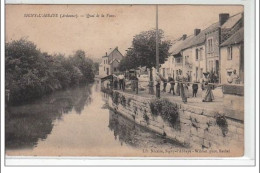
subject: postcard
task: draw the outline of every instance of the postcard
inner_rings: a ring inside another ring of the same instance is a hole
[[[246,73],[244,65],[245,58],[244,51],[244,5],[143,5],[96,5],[84,4],[78,5],[6,4],[5,31],[5,156],[62,157],[158,157],[162,158],[203,157],[242,157],[245,151],[244,100]]]

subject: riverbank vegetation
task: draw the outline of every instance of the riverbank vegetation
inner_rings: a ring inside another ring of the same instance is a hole
[[[19,40],[15,40],[6,44],[5,61],[5,85],[6,89],[10,91],[9,104],[22,104],[20,103],[31,101],[42,96],[50,93],[54,91],[66,88],[83,84],[91,83],[94,81],[95,71],[95,65],[93,61],[86,56],[85,52],[81,50],[77,50],[74,54],[70,56],[66,56],[62,54],[57,54],[51,55],[45,52],[41,52],[34,43],[25,39],[21,39]]]

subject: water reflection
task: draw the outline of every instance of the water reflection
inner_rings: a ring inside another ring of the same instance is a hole
[[[111,131],[113,131],[115,140],[119,140],[121,145],[125,144],[137,148],[164,148],[164,147],[168,148],[172,148],[181,147],[180,145],[176,144],[176,142],[170,140],[158,134],[152,132],[147,129],[136,124],[132,121],[126,118],[121,115],[117,114],[112,111],[109,111],[109,124],[108,126]]]
[[[36,146],[39,139],[44,140],[51,132],[53,128],[53,122],[57,119],[61,120],[63,114],[67,114],[74,109],[76,113],[80,115],[85,106],[91,104],[92,100],[91,94],[92,96],[91,85],[86,87],[80,87],[64,91],[56,92],[37,101],[33,103],[25,105],[6,108],[6,119],[5,126],[6,134],[5,132],[6,144],[6,148],[31,148]]]
[[[123,117],[123,116],[110,111],[107,102],[111,95],[101,92],[98,85],[75,88],[69,90],[57,92],[39,100],[31,104],[6,108],[6,154],[15,156],[19,155],[34,156],[141,156],[143,148],[174,148],[179,147],[171,141],[146,129]]]

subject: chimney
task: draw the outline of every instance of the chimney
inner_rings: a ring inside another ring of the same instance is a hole
[[[200,32],[201,30],[196,28],[195,30],[194,28],[194,36],[197,36]]]
[[[182,40],[184,40],[188,37],[186,36],[188,35],[184,34],[183,33]]]
[[[228,20],[229,16],[229,14],[227,13],[220,13],[219,16],[219,24],[222,25]]]
[[[118,46],[114,49],[118,50]]]
[[[107,57],[107,53],[106,51],[106,55]]]

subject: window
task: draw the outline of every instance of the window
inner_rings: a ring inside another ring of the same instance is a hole
[[[180,58],[176,58],[176,63],[181,63],[181,62]]]
[[[227,52],[228,54],[227,58],[228,60],[232,60],[232,46],[231,46],[227,48]]]
[[[116,66],[114,69],[114,72],[118,71],[117,70]]]
[[[213,39],[211,38],[209,39],[208,40],[208,52],[213,52]]]
[[[105,72],[105,68],[104,66],[104,70]]]
[[[203,56],[202,52],[203,54],[203,48],[200,48],[199,55],[199,59],[202,60],[203,60],[202,54]]]
[[[199,49],[196,49],[196,61],[198,61],[199,57]]]

